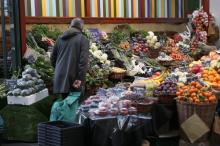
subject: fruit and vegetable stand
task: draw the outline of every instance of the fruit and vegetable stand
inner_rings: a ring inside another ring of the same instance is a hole
[[[169,135],[173,132],[175,133],[170,137],[177,137],[180,135],[185,142],[192,143],[203,142],[208,140],[208,136],[212,130],[213,120],[219,117],[215,116],[217,103],[219,99],[220,85],[220,54],[214,46],[207,46],[207,34],[208,24],[214,21],[212,16],[208,16],[208,14],[201,9],[193,12],[191,24],[188,25],[185,32],[168,35],[164,32],[140,31],[136,31],[128,25],[119,25],[109,34],[99,30],[89,29],[82,32],[90,39],[89,58],[90,62],[88,71],[86,75],[86,82],[85,99],[81,104],[77,111],[78,117],[77,122],[86,126],[89,131],[88,134],[90,144],[101,146],[120,145],[140,145],[143,139],[154,140],[149,137],[157,138],[163,135]],[[24,58],[27,64],[24,68],[22,73],[17,79],[17,83],[14,89],[8,89],[3,85],[0,86],[0,92],[7,93],[8,99],[13,97],[19,100],[19,98],[27,99],[44,91],[48,89],[51,94],[52,80],[54,70],[49,60],[49,55],[53,48],[55,40],[61,32],[56,29],[50,29],[44,25],[34,25],[31,32],[27,34],[27,48]],[[21,129],[11,128],[14,123],[11,120],[22,122],[22,117],[31,115],[27,121],[36,130],[37,122],[43,122],[48,120],[49,114],[44,115],[44,108],[48,113],[52,104],[47,105],[47,110],[44,105],[38,104],[48,99],[47,94],[45,94],[41,97],[37,97],[40,101],[36,100],[34,104],[20,106],[14,105],[9,105],[0,112],[6,121],[8,130],[8,139],[21,140],[26,140],[17,133],[14,135],[12,131],[19,132]],[[30,141],[36,138],[36,131],[32,132],[27,141]],[[9,112],[21,114],[21,117],[12,118]],[[8,104],[21,104],[21,102],[16,103],[8,102]],[[30,111],[24,115],[24,110]],[[51,103],[55,98],[48,100]],[[131,143],[135,141],[140,143]],[[33,116],[36,118],[32,121]],[[195,127],[191,126],[195,123]]]

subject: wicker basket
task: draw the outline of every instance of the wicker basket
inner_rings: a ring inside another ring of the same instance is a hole
[[[113,71],[110,75],[110,78],[113,79],[120,80],[124,78],[126,73],[125,72],[121,73],[114,73]]]
[[[218,89],[213,89],[213,92],[218,100],[220,100],[220,89],[216,90]]]
[[[158,103],[163,104],[171,104],[176,101],[173,99],[177,96],[175,95],[155,95],[153,96],[158,97]]]
[[[211,129],[212,127],[215,114],[216,107],[217,103],[200,104],[198,105],[192,104],[185,102],[177,101],[177,106],[179,121],[180,126],[183,123],[195,113],[202,119],[207,126],[208,127]],[[210,133],[207,133],[199,139],[198,138],[197,142],[207,141],[209,134]],[[187,137],[184,132],[184,131],[181,130],[181,135],[182,139],[188,142],[189,142],[188,138]]]
[[[173,60],[167,61],[165,61],[159,60],[159,62],[162,66],[169,67],[172,65]]]
[[[155,59],[156,58],[159,56],[160,49],[156,49],[150,48],[148,54],[147,54],[149,58]]]
[[[152,102],[148,103],[140,103],[132,104],[132,106],[136,107],[138,113],[140,114],[144,114],[151,113],[152,108],[154,104],[153,100]]]

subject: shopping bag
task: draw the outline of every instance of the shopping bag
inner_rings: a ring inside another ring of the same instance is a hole
[[[50,117],[50,121],[61,121],[74,122],[76,117],[76,112],[79,106],[79,98],[81,94],[80,92],[71,92],[64,100],[60,99],[59,99],[53,104]]]

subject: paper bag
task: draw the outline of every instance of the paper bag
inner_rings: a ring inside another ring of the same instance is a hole
[[[215,24],[209,23],[208,32],[208,36],[215,35],[216,31],[215,33]]]
[[[213,128],[213,132],[220,135],[220,118],[217,116],[215,116],[215,118]]]
[[[194,114],[189,118],[183,123],[182,123],[181,127],[185,133],[186,135],[189,139],[191,143],[194,143],[196,141],[208,132],[210,131],[210,130],[200,117],[196,114]]]

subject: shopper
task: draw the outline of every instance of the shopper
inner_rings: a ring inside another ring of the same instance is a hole
[[[89,43],[88,39],[82,34],[83,26],[84,25],[83,21],[79,18],[74,18],[76,19],[73,19],[68,30],[65,31],[57,40],[54,47],[51,58],[52,64],[55,68],[54,82],[53,87],[53,92],[56,93],[61,94],[63,98],[67,97],[70,92],[73,91],[81,91],[84,89],[83,87],[88,66]]]

